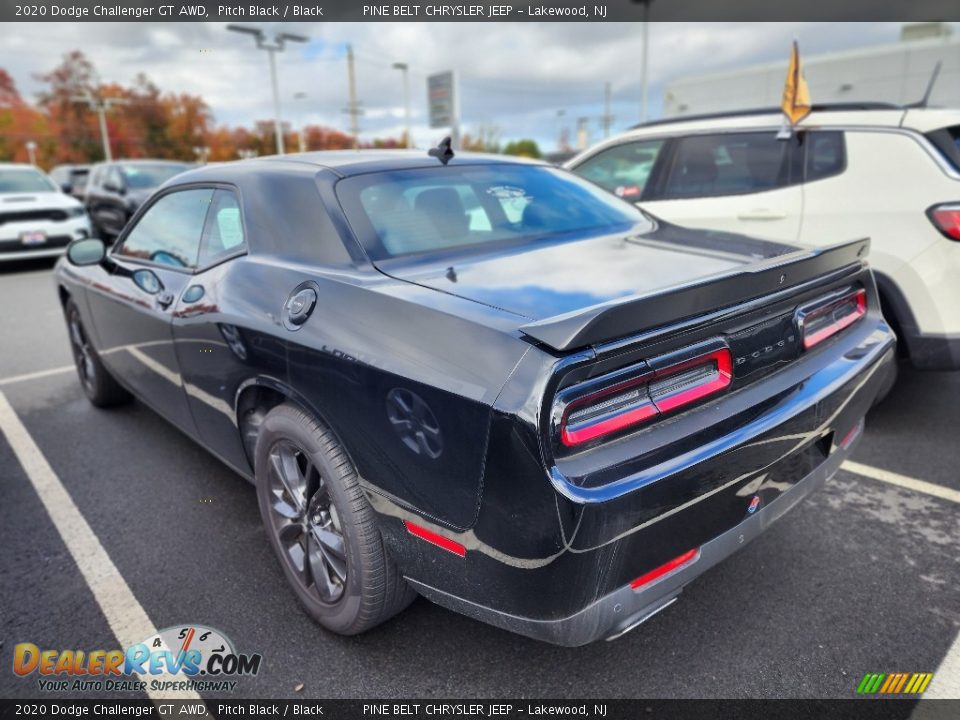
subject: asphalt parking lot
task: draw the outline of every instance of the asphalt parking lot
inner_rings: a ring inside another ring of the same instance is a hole
[[[0,267],[0,392],[22,425],[155,629],[194,622],[221,629],[242,651],[263,653],[261,674],[245,681],[239,697],[538,697],[561,698],[697,697],[852,698],[865,672],[938,672],[928,691],[959,698],[957,662],[960,621],[960,442],[960,374],[903,372],[891,396],[868,416],[866,432],[856,451],[857,473],[844,469],[829,484],[748,547],[695,582],[673,606],[622,639],[577,649],[555,648],[477,623],[421,600],[397,618],[366,635],[350,639],[330,635],[308,620],[287,588],[262,530],[252,487],[140,403],[107,412],[93,408],[82,394],[74,372],[49,263]],[[119,630],[107,621],[121,609],[105,611],[67,546],[76,538],[62,535],[36,490],[7,436],[0,432],[0,697],[38,697],[36,680],[19,678],[10,671],[13,646],[23,641],[50,648],[115,648]]]

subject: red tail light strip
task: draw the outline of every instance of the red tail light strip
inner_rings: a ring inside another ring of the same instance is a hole
[[[466,553],[466,548],[462,545],[450,539],[433,532],[423,527],[406,520],[405,519],[404,523],[409,533],[415,536],[463,558]]]
[[[670,573],[680,569],[696,561],[699,557],[699,548],[694,548],[647,573],[637,578],[630,583],[631,589],[638,590],[644,586],[648,585]]]
[[[867,299],[865,289],[861,288],[823,306],[800,315],[800,324],[804,350],[809,350],[825,340],[851,325],[866,314]],[[834,314],[845,305],[851,305],[850,312],[833,319],[830,323],[809,333],[811,328],[817,320],[829,314]]]
[[[563,425],[561,433],[561,440],[567,446],[575,446],[618,431],[643,422],[657,416],[658,412],[656,407],[651,401],[623,412],[595,422],[589,421],[576,425]]]
[[[666,369],[657,373],[655,379],[663,377],[668,380],[688,370],[693,370],[716,363],[716,370],[701,378],[697,378],[697,382],[691,386],[681,387],[663,396],[658,397],[657,391],[650,387],[654,402],[660,413],[664,414],[701,400],[726,388],[732,382],[733,368],[732,355],[728,349],[722,348],[705,355]]]
[[[574,447],[648,421],[691,404],[725,389],[732,382],[733,362],[729,349],[723,347],[642,375],[631,380],[573,400],[565,410],[560,425],[560,440],[566,447]],[[621,401],[617,393],[623,393]]]

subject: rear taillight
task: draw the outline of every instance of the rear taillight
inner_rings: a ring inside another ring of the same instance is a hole
[[[866,314],[867,304],[866,289],[860,288],[822,302],[808,309],[802,309],[798,314],[798,324],[804,349],[809,350],[856,322]]]
[[[951,240],[960,241],[960,204],[948,204],[936,205],[928,209],[927,214],[934,226],[946,237]]]
[[[585,386],[575,386],[562,394],[559,433],[561,442],[568,447],[575,447],[651,421],[658,417],[687,407],[724,390],[732,381],[733,359],[728,348],[713,341],[710,348],[692,348],[621,371],[608,378],[592,381]]]

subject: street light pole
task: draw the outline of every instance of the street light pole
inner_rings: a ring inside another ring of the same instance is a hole
[[[642,22],[643,34],[642,57],[641,62],[641,109],[640,118],[641,122],[646,122],[648,115],[648,55],[649,33],[649,10],[653,0],[632,0],[634,3],[643,5],[643,20]]]
[[[405,116],[405,129],[406,137],[405,148],[413,148],[411,132],[411,114],[409,88],[408,63],[396,62],[392,66],[393,68],[401,71],[403,76]]]
[[[24,143],[28,153],[29,163],[32,165],[36,165],[36,156],[35,152],[37,147],[36,141],[30,140]]]
[[[284,51],[286,42],[308,42],[308,37],[286,33],[275,34],[271,43],[266,40],[266,35],[262,29],[237,25],[228,25],[227,30],[252,35],[256,41],[258,49],[262,49],[268,51],[274,112],[274,125],[277,154],[285,154],[283,137],[275,53]]]

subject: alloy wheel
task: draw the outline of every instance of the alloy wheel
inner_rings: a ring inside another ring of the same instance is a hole
[[[317,467],[304,450],[288,440],[282,440],[275,443],[269,452],[268,484],[269,484],[271,528],[279,542],[283,559],[300,585],[308,592],[326,604],[334,604],[343,596],[347,579],[347,562],[344,536],[336,509],[330,497],[327,483]]]
[[[88,391],[92,391],[95,386],[96,378],[96,369],[93,359],[93,351],[80,320],[78,312],[74,309],[70,314],[68,325],[71,347],[81,382]]]

